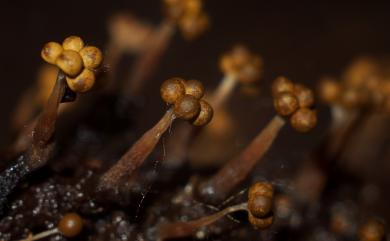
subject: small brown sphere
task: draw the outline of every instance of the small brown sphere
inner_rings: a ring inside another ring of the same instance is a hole
[[[83,227],[83,221],[81,217],[76,213],[69,213],[64,216],[63,216],[58,225],[58,229],[64,237],[74,237],[78,235],[81,231]]]
[[[244,84],[256,82],[261,76],[262,74],[263,61],[261,57],[256,55],[253,55],[245,46],[241,45],[233,46],[233,49],[227,54],[223,55],[220,61],[220,67],[222,71],[225,75],[233,75]]]
[[[300,108],[291,116],[290,121],[291,124],[294,129],[300,132],[307,132],[314,128],[316,126],[317,122],[317,116],[316,111],[306,108]]]
[[[180,28],[182,34],[185,39],[190,40],[194,39],[202,34],[208,28],[210,23],[208,15],[201,13],[202,14],[194,15],[189,15],[187,14],[181,17],[178,24]]]
[[[321,80],[319,88],[319,93],[321,100],[325,102],[326,103],[334,103],[338,101],[341,94],[342,88],[340,84],[340,83],[333,79],[328,78],[324,78],[326,79]]]
[[[83,63],[80,55],[78,52],[71,50],[64,50],[58,57],[56,61],[56,65],[64,72],[71,77],[74,77],[78,75],[81,71],[83,67]]]
[[[273,83],[271,89],[272,87],[272,95],[275,96],[283,92],[288,92],[293,93],[294,89],[294,85],[292,81],[287,78],[283,76],[279,76],[281,77],[276,78]]]
[[[41,52],[41,57],[47,62],[51,64],[55,64],[58,57],[63,51],[63,49],[61,45],[59,43],[55,42],[49,42],[45,44]]]
[[[171,104],[175,103],[178,99],[184,96],[186,91],[184,84],[185,82],[183,79],[179,78],[172,78],[163,82],[163,83],[160,88],[160,93],[161,97],[166,103]]]
[[[384,234],[385,236],[384,226],[382,223],[376,220],[372,219],[373,220],[370,220],[364,224],[359,228],[359,240],[362,241],[379,241],[383,240]]]
[[[254,228],[259,229],[264,229],[268,228],[273,224],[274,220],[274,216],[272,215],[269,216],[264,218],[257,218],[254,216],[253,216],[249,211],[248,216],[249,221]]]
[[[273,204],[273,199],[265,196],[259,195],[257,195],[257,196],[249,200],[248,201],[248,209],[251,213],[254,216],[258,218],[262,218],[266,216],[272,210]]]
[[[254,216],[258,218],[262,218],[266,216],[271,212],[273,204],[273,196],[274,198],[273,190],[273,186],[268,183],[262,182],[258,182],[251,186],[251,187],[248,192],[248,209],[250,213]]]
[[[256,81],[261,78],[262,72],[263,62],[260,56],[252,56],[250,61],[241,68],[239,74],[238,78],[241,82],[245,84],[252,83]]]
[[[72,50],[78,52],[84,47],[84,43],[82,39],[80,37],[76,36],[72,36],[68,37],[64,40],[62,45],[65,50]]]
[[[257,182],[253,184],[252,184],[249,190],[248,191],[248,199],[250,199],[254,198],[259,195],[265,196],[271,198],[273,198],[274,192],[273,187],[270,183],[264,182]]]
[[[186,0],[185,3],[185,9],[187,14],[192,15],[197,15],[201,13],[202,11],[203,6],[203,2],[200,0]]]
[[[345,82],[347,87],[358,88],[364,87],[369,79],[373,77],[378,75],[379,70],[378,65],[375,60],[368,57],[361,57],[350,63],[352,64],[348,67],[343,76],[344,82]]]
[[[86,68],[95,69],[98,67],[99,67],[103,60],[103,55],[99,48],[92,46],[86,46],[88,47],[84,47],[80,52],[81,57]]]
[[[314,104],[314,94],[312,90],[305,86],[300,84],[295,84],[294,87],[294,93],[299,103],[299,107],[312,107]]]
[[[185,95],[180,98],[174,103],[174,112],[177,117],[186,120],[190,120],[194,118],[199,115],[200,111],[200,105],[199,100],[194,97],[191,95]]]
[[[200,81],[196,80],[189,80],[185,82],[185,93],[189,95],[191,95],[198,99],[200,99],[203,97],[204,93],[204,87],[202,83]]]
[[[245,46],[241,45],[238,45],[234,46],[231,52],[231,54],[232,60],[235,66],[243,66],[247,64],[247,63],[251,61],[251,54],[249,50]]]
[[[220,59],[220,63],[219,63],[221,71],[226,75],[231,74],[235,74],[235,68],[233,58],[229,55],[231,54],[224,54]]]
[[[203,126],[208,124],[211,120],[213,116],[213,109],[209,103],[204,100],[200,100],[200,110],[199,114],[196,118],[192,123],[193,125],[198,126]]]
[[[164,11],[167,18],[168,19],[176,23],[185,13],[185,8],[184,3],[186,3],[182,0],[164,0],[163,2],[165,6],[163,7],[165,7]]]
[[[82,93],[86,92],[91,89],[94,85],[95,81],[95,73],[89,69],[84,69],[79,75],[74,78],[66,77],[67,83],[70,89],[77,93]]]
[[[275,109],[279,115],[284,116],[288,116],[294,113],[299,107],[298,99],[295,96],[295,95],[289,92],[284,92],[280,93],[274,97],[274,105]]]

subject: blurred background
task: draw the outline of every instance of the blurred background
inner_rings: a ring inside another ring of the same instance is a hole
[[[160,81],[171,76],[181,76],[201,79],[209,87],[214,87],[222,77],[218,67],[218,58],[235,43],[244,43],[255,52],[263,56],[265,64],[264,86],[268,91],[269,83],[278,75],[283,74],[298,82],[303,82],[313,87],[318,79],[325,74],[338,75],[353,58],[362,55],[386,56],[390,50],[390,36],[389,27],[390,19],[388,3],[330,3],[326,1],[311,1],[296,3],[283,3],[279,1],[263,1],[253,0],[227,1],[207,0],[204,6],[211,19],[211,27],[208,32],[195,41],[187,42],[177,33],[167,51],[156,74],[153,79]],[[0,28],[2,32],[0,40],[1,51],[0,64],[1,77],[0,98],[0,142],[2,146],[9,140],[8,122],[15,105],[23,92],[35,81],[38,68],[41,64],[40,51],[44,43],[50,40],[59,41],[70,34],[79,35],[92,44],[102,47],[106,45],[108,37],[107,30],[107,19],[115,13],[121,11],[131,12],[140,19],[157,25],[162,18],[160,0],[117,0],[113,1],[69,0],[63,2],[47,1],[17,1],[3,0],[0,9]],[[254,119],[262,113],[257,113]]]

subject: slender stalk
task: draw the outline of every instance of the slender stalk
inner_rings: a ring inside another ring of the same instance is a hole
[[[180,238],[185,237],[190,235],[200,228],[211,224],[215,222],[221,218],[231,213],[239,211],[247,211],[247,202],[233,206],[229,207],[211,215],[187,222],[175,222],[162,225],[159,230],[159,240],[162,241],[167,239]]]
[[[17,186],[24,177],[29,173],[45,164],[49,158],[53,147],[52,137],[54,133],[58,107],[65,91],[65,76],[60,70],[54,87],[46,106],[37,120],[34,128],[32,132],[32,141],[31,145],[25,154],[21,155],[16,162],[7,167],[0,175],[0,214],[2,213],[4,204],[7,200],[8,196]]]
[[[65,74],[61,71],[59,71],[55,85],[45,107],[40,115],[32,132],[32,144],[29,150],[27,150],[27,157],[26,163],[30,168],[35,169],[45,164],[48,158],[50,150],[51,140],[54,134],[57,117],[57,113],[59,105],[62,99],[65,92],[66,85],[65,78]]]
[[[209,100],[215,111],[223,105],[230,96],[236,86],[238,82],[236,77],[232,75],[225,75],[221,82],[221,83],[212,95]]]
[[[123,177],[127,175],[131,176],[136,169],[141,165],[153,150],[159,141],[162,135],[170,126],[176,117],[173,112],[173,109],[169,109],[163,117],[154,127],[149,130],[127,151],[114,166],[109,169],[101,178],[99,185],[99,190],[110,189],[117,190]]]
[[[66,106],[60,106],[61,102],[73,101],[75,99],[66,100],[67,96],[67,86],[64,79],[64,75],[62,73],[58,73],[57,76],[56,84],[53,88],[51,95],[48,100],[41,113],[26,123],[20,132],[17,136],[13,144],[6,149],[0,151],[0,158],[6,159],[10,159],[14,158],[27,150],[32,144],[35,138],[35,145],[42,145],[37,142],[46,143],[51,139],[51,137],[54,133],[55,126],[58,114],[59,111],[61,113],[64,109],[59,107],[70,107],[70,105]],[[37,129],[38,123],[40,121],[40,129]]]
[[[56,228],[49,230],[33,235],[19,241],[32,241],[41,239],[55,234],[59,233],[59,230]]]
[[[255,138],[239,155],[228,162],[213,176],[209,179],[203,182],[199,187],[199,191],[200,195],[212,202],[219,202],[226,198],[233,190],[236,187],[245,179],[253,168],[269,149],[283,126],[285,125],[285,120],[279,116],[275,116],[269,123]]]
[[[154,72],[157,66],[161,56],[165,51],[170,40],[173,35],[174,31],[174,27],[169,21],[164,21],[159,27],[154,35],[154,39],[151,42],[149,47],[145,51],[137,60],[130,76],[128,80],[125,84],[122,95],[125,98],[131,97],[139,94],[144,83]]]

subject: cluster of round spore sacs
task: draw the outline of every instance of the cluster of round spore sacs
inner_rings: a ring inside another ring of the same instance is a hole
[[[274,217],[272,211],[274,200],[274,191],[272,185],[268,183],[264,182],[258,182],[253,184],[248,191],[248,218],[250,223],[255,227],[260,229],[264,229],[269,227],[274,221]]]
[[[236,78],[243,83],[248,84],[253,83],[261,77],[262,73],[263,61],[261,57],[252,53],[245,47],[241,45],[237,45],[230,51],[222,56],[220,62],[220,68],[222,72],[226,75],[232,76]]]
[[[203,8],[203,0],[164,0],[165,13],[168,20],[177,25],[180,29],[184,37],[188,39],[192,39],[198,36],[206,30],[209,24],[209,20],[208,15],[204,13]]]
[[[209,103],[201,98],[204,96],[204,88],[201,82],[194,80],[186,80],[179,78],[172,78],[165,81],[162,85],[160,91],[162,99],[168,104],[172,106],[175,116],[181,119],[190,121],[193,125],[197,126],[201,126],[205,125],[211,121],[213,114],[213,110]]]
[[[366,109],[374,109],[379,112],[386,113],[390,113],[390,85],[389,76],[387,72],[388,66],[383,66],[378,62],[369,58],[360,58],[353,62],[347,69],[344,74],[340,77],[340,81],[334,78],[328,77],[322,79],[319,86],[319,93],[320,97],[326,104],[337,105],[349,110]]]
[[[303,85],[294,83],[290,80],[285,77],[278,77],[274,82],[272,86],[272,94],[274,98],[274,105],[275,109],[280,116],[290,117],[290,123],[292,127],[296,130],[300,132],[307,132],[316,126],[317,122],[317,116],[316,111],[312,109],[314,102],[314,94],[310,89]]]
[[[95,72],[102,62],[103,58],[102,52],[97,47],[91,46],[85,46],[84,42],[79,36],[70,36],[63,41],[62,45],[56,42],[48,42],[42,49],[41,55],[44,60],[49,63],[55,65],[67,75],[66,80],[70,89],[77,93],[81,93],[86,92],[94,86],[96,77]]]

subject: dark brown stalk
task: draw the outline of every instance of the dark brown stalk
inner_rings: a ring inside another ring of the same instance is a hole
[[[50,97],[44,109],[38,118],[35,126],[32,132],[32,142],[30,148],[13,163],[0,173],[0,214],[2,213],[4,204],[6,203],[8,196],[17,186],[22,179],[29,173],[46,164],[51,154],[53,147],[52,137],[54,133],[58,107],[64,94],[66,85],[65,80],[65,76],[62,71],[59,71],[55,86],[54,87]]]
[[[65,76],[63,72],[59,71],[56,83],[44,109],[38,118],[37,122],[32,133],[32,142],[31,146],[27,152],[27,158],[26,162],[28,166],[32,169],[36,169],[40,167],[46,163],[49,157],[50,150],[52,146],[52,139],[55,129],[58,108],[61,101],[65,92],[66,87]]]
[[[159,240],[162,241],[168,239],[180,238],[189,236],[194,233],[197,229],[211,224],[215,222],[221,218],[231,213],[239,211],[247,211],[247,202],[229,207],[218,212],[214,214],[197,219],[192,221],[186,222],[175,222],[162,225],[159,229]]]
[[[199,194],[205,199],[213,203],[219,202],[227,198],[230,193],[245,179],[253,168],[269,149],[281,129],[285,124],[285,120],[279,116],[275,116],[269,123],[255,138],[237,157],[232,159],[228,162],[212,177],[200,184],[199,189]]]
[[[170,127],[175,118],[175,116],[172,109],[169,109],[160,121],[152,128],[145,133],[120,159],[120,160],[103,175],[100,180],[98,189],[103,190],[117,190],[123,177],[127,176],[131,176],[136,169],[141,165],[153,150],[166,130]]]
[[[15,158],[19,155],[26,151],[30,146],[32,144],[34,133],[36,133],[36,129],[37,122],[41,119],[40,115],[37,115],[31,119],[31,120],[24,124],[24,126],[20,132],[16,137],[14,143],[5,149],[0,151],[0,158],[10,160]],[[76,94],[68,88],[64,80],[65,89],[62,94],[60,102],[61,103],[69,102],[73,102],[76,98]],[[59,108],[59,103],[56,108],[52,108],[55,107],[55,104],[51,103],[52,109],[46,112],[52,115],[53,111],[57,113]],[[57,102],[57,98],[52,98],[53,101]],[[57,114],[55,114],[55,120],[56,122],[57,118]],[[54,94],[61,94],[58,92]],[[56,124],[52,122],[53,126]],[[53,86],[53,91],[55,88]],[[66,107],[71,107],[70,105]]]

